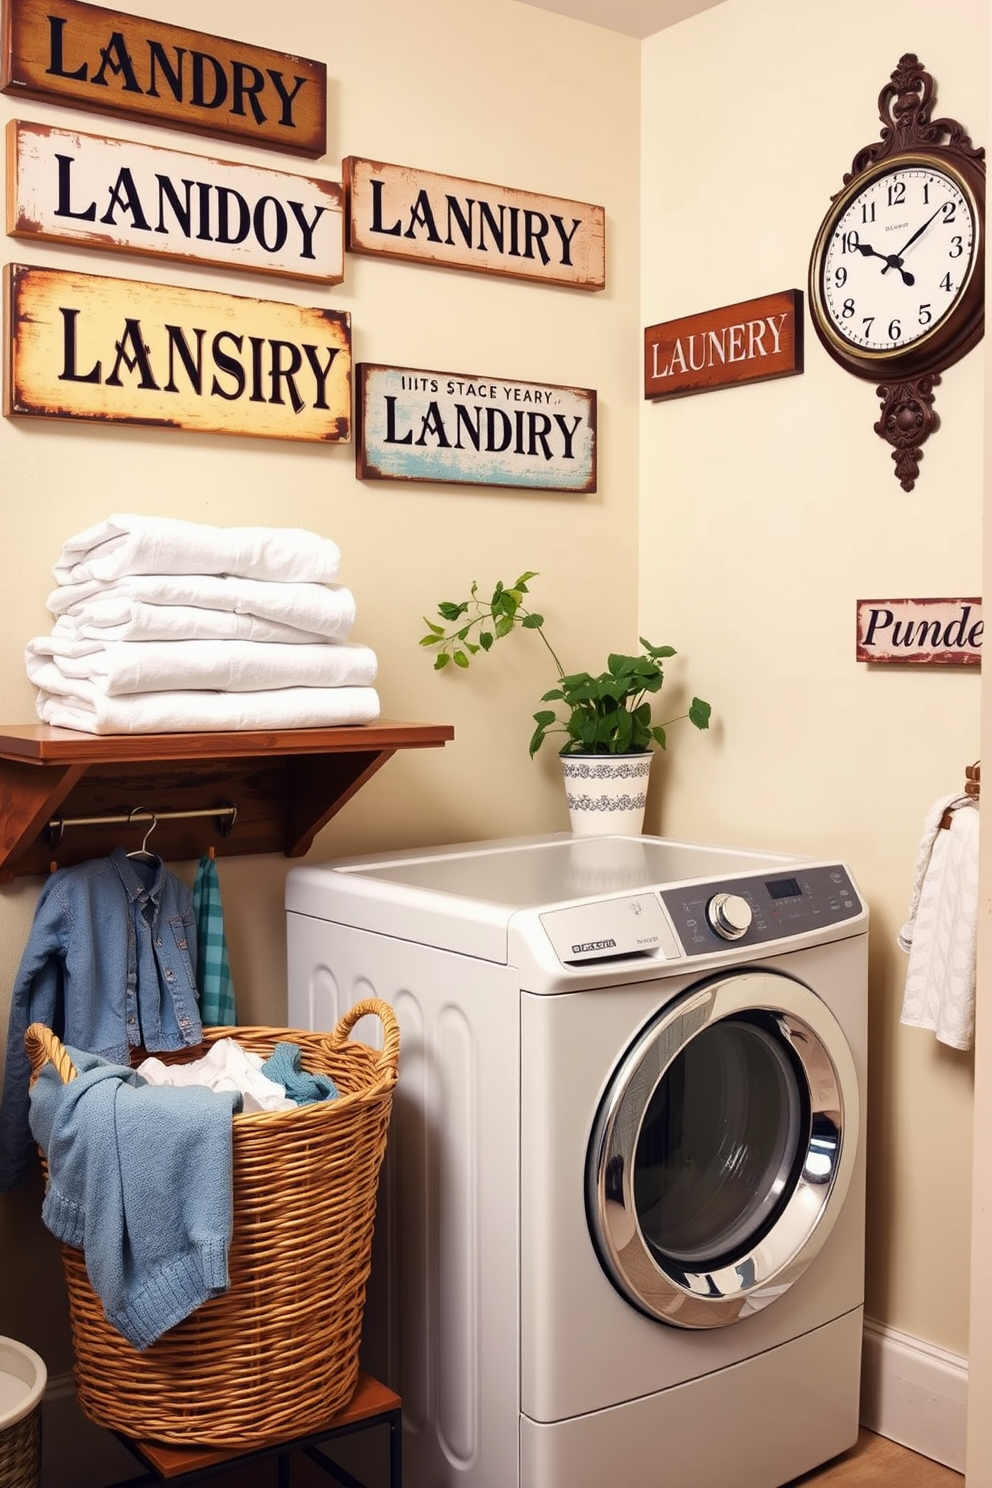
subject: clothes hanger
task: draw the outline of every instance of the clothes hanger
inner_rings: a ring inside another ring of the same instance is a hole
[[[158,858],[155,853],[148,849],[147,844],[150,837],[158,823],[155,813],[146,808],[140,807],[131,808],[127,819],[130,824],[136,813],[142,813],[151,817],[151,822],[146,831],[143,839],[140,848],[127,853],[126,856],[130,859],[142,858],[153,862]]]

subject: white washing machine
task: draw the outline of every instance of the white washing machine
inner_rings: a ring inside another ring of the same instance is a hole
[[[287,881],[290,1024],[328,1029],[357,999],[373,994],[393,1004],[401,1029],[400,1075],[383,1178],[362,1362],[403,1395],[405,1483],[419,1488],[775,1488],[847,1448],[857,1439],[863,1302],[867,911],[845,865],[645,837],[578,838],[564,834],[407,852],[291,869]]]

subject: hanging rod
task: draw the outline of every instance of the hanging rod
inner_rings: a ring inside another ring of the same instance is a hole
[[[965,784],[963,788],[964,795],[974,801],[977,805],[980,798],[980,760],[965,768]],[[939,825],[940,829],[950,829],[954,810],[958,808],[953,805],[947,807],[942,814]]]
[[[166,811],[155,811],[150,808],[136,807],[128,814],[112,814],[83,817],[68,817],[56,816],[48,821],[47,830],[51,847],[57,848],[67,827],[135,824],[143,819],[152,821],[153,825],[165,820],[203,818],[208,817],[218,819],[218,831],[226,838],[234,828],[239,809],[236,803],[227,802],[219,806],[208,808]]]

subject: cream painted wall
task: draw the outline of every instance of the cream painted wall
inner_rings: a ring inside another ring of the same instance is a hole
[[[809,333],[804,377],[641,409],[639,350],[642,325],[785,287],[803,287],[814,231],[856,149],[878,136],[874,100],[902,50],[916,50],[938,81],[938,104],[981,135],[986,116],[985,3],[958,0],[950,16],[916,0],[901,7],[836,0],[828,24],[795,0],[731,0],[643,44],[506,0],[364,0],[356,6],[301,0],[277,15],[263,0],[169,0],[169,20],[327,59],[330,82],[329,177],[350,152],[603,203],[608,211],[608,290],[599,296],[349,257],[345,284],[325,292],[265,279],[9,242],[6,258],[340,307],[353,313],[356,358],[582,384],[600,392],[600,491],[591,499],[356,482],[351,449],[18,421],[0,422],[6,540],[0,553],[0,678],[8,723],[33,719],[33,694],[23,672],[23,642],[51,628],[44,602],[61,539],[116,509],[168,513],[200,521],[305,525],[337,538],[359,610],[358,636],[378,649],[386,715],[454,722],[457,740],[444,750],[395,759],[320,837],[312,857],[566,826],[552,758],[527,761],[528,719],[548,681],[539,646],[520,635],[466,676],[436,676],[415,642],[434,601],[529,566],[542,572],[534,590],[562,658],[580,668],[641,632],[679,648],[669,686],[712,698],[718,718],[712,734],[676,736],[649,805],[648,829],[703,840],[845,856],[872,905],[869,1310],[878,1320],[957,1352],[967,1352],[972,1061],[897,1023],[905,964],[893,941],[905,912],[923,813],[979,753],[979,676],[968,672],[869,672],[854,662],[854,600],[861,595],[980,593],[983,359],[976,353],[946,375],[936,403],[944,424],[928,448],[917,491],[901,493],[873,425],[873,388],[838,371]],[[283,860],[242,858],[221,865],[241,1016],[268,1023],[284,1016]],[[0,1203],[0,1328],[38,1347],[56,1373],[69,1366],[55,1249],[36,1220],[36,1192]],[[30,924],[38,880],[0,887],[0,986],[10,988]],[[293,168],[291,159],[121,122],[119,135]],[[97,116],[0,98],[0,116],[95,128]],[[163,14],[158,0],[128,0],[132,13]]]
[[[807,320],[804,376],[643,407],[641,445],[640,626],[648,636],[679,646],[691,686],[713,701],[718,721],[712,741],[679,740],[652,826],[672,835],[845,857],[868,898],[871,914],[868,1267],[867,1311],[883,1323],[962,1355],[967,1353],[973,1060],[898,1022],[907,962],[894,941],[906,914],[923,818],[935,798],[961,788],[965,766],[980,755],[978,670],[868,668],[855,661],[855,604],[858,597],[980,595],[985,362],[979,350],[946,374],[936,396],[942,427],[927,446],[917,489],[904,494],[893,474],[889,450],[872,431],[878,408],[873,386],[841,371],[820,347]],[[880,136],[876,98],[903,52],[916,52],[937,82],[937,110],[961,120],[979,143],[985,142],[987,0],[960,0],[950,8],[909,0],[895,10],[881,0],[836,0],[827,12],[789,0],[730,0],[644,43],[642,161],[643,323],[648,324],[790,287],[803,288],[816,228],[858,149]]]
[[[992,1206],[989,1201],[988,1147],[985,1139],[973,1142],[969,1352],[968,1369],[969,1398],[977,1403],[987,1401],[992,1384],[992,1270],[988,1264],[992,1248]],[[992,1050],[987,1017],[987,994],[979,999],[976,1016],[975,1092],[973,1132],[987,1133],[992,1115]],[[980,1407],[967,1412],[966,1480],[969,1488],[988,1488],[992,1483],[992,1414]],[[978,951],[978,982],[985,993],[992,966],[992,903],[986,886],[992,881],[992,844],[986,835],[981,843],[981,885]],[[992,418],[992,347],[987,337],[982,351],[986,369],[985,412],[986,425]],[[992,741],[992,689],[983,689],[981,725],[983,745]],[[982,536],[983,568],[986,592],[992,577],[992,525],[986,523]],[[992,444],[985,440],[985,485],[988,490],[992,481]],[[992,129],[992,97],[987,100],[987,131]],[[987,56],[992,60],[992,32],[987,39]]]
[[[635,640],[638,400],[639,42],[505,0],[363,0],[360,5],[304,0],[279,8],[259,0],[128,0],[127,10],[327,61],[330,77],[327,158],[313,163],[130,123],[102,125],[124,137],[338,178],[342,156],[356,154],[605,205],[609,288],[596,294],[348,256],[345,283],[330,289],[7,240],[7,259],[350,310],[357,360],[566,383],[599,390],[599,493],[589,497],[356,481],[353,448],[30,421],[0,421],[5,540],[0,549],[0,682],[6,723],[33,722],[33,690],[24,676],[23,643],[52,627],[44,604],[62,540],[114,511],[135,511],[217,523],[303,526],[333,536],[343,549],[341,579],[356,592],[357,637],[377,650],[384,717],[454,723],[457,737],[447,748],[396,757],[320,836],[312,857],[431,842],[565,828],[567,821],[554,759],[527,759],[532,712],[551,679],[536,637],[516,636],[469,675],[438,676],[417,643],[435,603],[531,568],[541,573],[533,588],[562,659],[579,667]],[[284,859],[224,859],[221,878],[239,1012],[244,1022],[282,1023],[285,1018]],[[21,1191],[0,1205],[0,1329],[37,1347],[54,1373],[69,1367],[55,1248],[37,1221],[38,1193]],[[0,887],[0,1024],[32,918],[38,879]],[[0,97],[0,115],[99,130],[99,116]]]

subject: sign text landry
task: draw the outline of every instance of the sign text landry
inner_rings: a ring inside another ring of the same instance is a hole
[[[77,0],[4,0],[5,28],[0,89],[8,93],[137,118],[147,122],[226,137],[317,157],[326,151],[326,64],[89,4]]]

